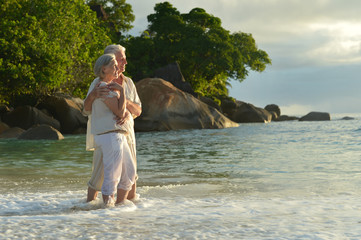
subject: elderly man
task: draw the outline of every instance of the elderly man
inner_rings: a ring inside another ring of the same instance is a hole
[[[110,88],[117,90],[117,84],[121,85],[125,89],[126,101],[126,108],[130,113],[126,119],[118,119],[118,123],[121,124],[125,121],[129,121],[132,123],[126,125],[132,126],[127,131],[127,142],[130,148],[135,167],[136,167],[136,146],[134,128],[134,118],[138,117],[141,113],[141,103],[134,84],[131,79],[123,75],[127,62],[125,52],[125,48],[120,45],[109,45],[104,49],[104,54],[113,54],[115,55],[119,70],[119,77],[111,84],[106,87],[99,86],[93,82],[90,87],[86,98],[84,101],[84,111],[88,116],[88,125],[91,120],[92,102],[97,98],[105,97],[108,93]],[[96,199],[102,185],[104,175],[103,170],[102,153],[100,149],[95,146],[93,136],[87,131],[86,149],[90,151],[94,151],[93,158],[93,169],[91,178],[88,183],[88,189],[87,200],[88,202]],[[136,183],[135,182],[131,189],[126,199],[132,199],[136,197]]]

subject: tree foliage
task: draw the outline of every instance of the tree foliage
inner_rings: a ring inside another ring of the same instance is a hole
[[[120,33],[129,30],[134,19],[131,6],[123,0],[73,0],[69,1],[35,0],[3,0],[0,6],[0,103],[11,103],[15,106],[23,103],[31,97],[37,98],[58,91],[66,92],[83,98],[93,77],[92,66],[94,62],[102,53],[105,46],[111,43],[118,43]],[[126,47],[129,61],[127,71],[135,80],[151,76],[155,69],[177,61],[181,67],[183,75],[197,93],[215,98],[219,96],[227,96],[227,85],[230,78],[237,79],[241,82],[248,75],[249,71],[263,71],[271,61],[265,51],[258,49],[252,35],[241,32],[231,33],[222,27],[222,23],[219,18],[207,13],[204,9],[194,8],[188,13],[182,14],[168,2],[155,4],[155,12],[148,16],[149,27],[138,37],[129,36],[120,38],[120,43]],[[89,6],[95,4],[101,5],[106,13],[106,17],[99,20]]]
[[[97,5],[101,6],[104,11],[106,15],[102,20],[102,25],[109,30],[109,35],[114,43],[118,43],[121,38],[123,37],[122,32],[128,31],[133,27],[132,24],[135,18],[133,14],[132,8],[130,4],[127,4],[125,0],[86,0],[87,4],[92,7]]]
[[[198,8],[194,8],[188,13],[182,14],[168,2],[155,4],[155,13],[148,15],[149,27],[140,37],[130,37],[124,43],[129,50],[127,53],[129,60],[127,71],[136,79],[151,75],[156,68],[177,61],[179,64],[186,81],[190,82],[194,90],[199,94],[212,97],[219,96],[228,96],[227,85],[230,78],[242,81],[247,77],[249,71],[263,71],[271,61],[266,52],[257,48],[255,41],[251,34],[241,32],[231,33],[221,26],[221,21],[219,18],[207,13],[204,9]]]
[[[94,61],[102,52],[105,46],[111,42],[105,31],[101,28],[94,12],[81,0],[63,1],[41,0],[4,0],[0,7],[1,20],[0,25],[1,30],[0,35],[0,103],[22,104],[21,99],[25,96],[30,96],[37,98],[42,95],[48,94],[59,90],[73,94],[82,96],[89,83],[93,79],[92,66]]]

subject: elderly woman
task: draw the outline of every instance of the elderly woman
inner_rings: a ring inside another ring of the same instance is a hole
[[[127,127],[125,127],[126,121],[121,125],[117,124],[115,118],[127,119],[129,113],[126,109],[126,101],[124,88],[118,84],[117,91],[109,91],[109,94],[104,98],[96,98],[92,104],[92,113],[91,122],[87,127],[93,137],[95,145],[100,148],[103,154],[104,176],[104,180],[101,189],[104,203],[108,204],[112,202],[115,193],[117,192],[116,204],[124,201],[127,197],[128,193],[135,181],[135,176],[136,172],[130,149],[126,141]],[[103,85],[111,84],[114,79],[118,78],[118,64],[113,54],[103,54],[96,62],[94,68],[94,72],[97,77],[96,81]]]

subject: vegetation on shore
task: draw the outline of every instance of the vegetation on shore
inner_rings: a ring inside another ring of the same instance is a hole
[[[267,53],[257,48],[255,41],[251,34],[240,32],[232,33],[222,27],[221,20],[200,8],[194,8],[188,13],[182,14],[168,2],[155,4],[154,13],[148,15],[149,27],[139,36],[132,36],[121,34],[131,29],[134,18],[131,6],[124,0],[81,0],[63,1],[41,0],[4,0],[0,8],[1,21],[0,44],[0,103],[15,106],[25,104],[36,105],[41,97],[60,91],[84,98],[90,84],[94,77],[92,69],[93,63],[102,53],[105,46],[112,43],[123,44],[127,49],[128,65],[126,74],[132,77],[135,81],[152,76],[154,70],[170,63],[178,62],[185,78],[199,95],[219,99],[228,95],[227,88],[229,78],[244,80],[250,71],[262,72],[271,61]],[[99,17],[93,9],[97,4],[104,14]]]

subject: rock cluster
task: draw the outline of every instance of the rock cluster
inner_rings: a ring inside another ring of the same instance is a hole
[[[234,127],[238,126],[238,124],[232,121],[219,112],[218,110],[204,103],[188,93],[182,91],[175,87],[171,83],[159,78],[150,78],[139,81],[136,85],[138,93],[142,102],[142,113],[140,117],[135,120],[135,131],[160,131],[182,129],[198,129],[209,128],[207,129]]]
[[[28,106],[20,106],[12,110],[4,106],[0,107],[0,115],[1,119],[0,124],[0,138],[38,139],[54,139],[59,140],[64,138],[63,134],[85,133],[87,121],[87,117],[82,114],[83,100],[71,97],[61,94],[56,94],[56,95],[48,97],[36,107]]]
[[[148,78],[141,80],[136,83],[137,90],[142,103],[142,114],[135,121],[135,131],[162,131],[182,129],[212,129],[236,127],[241,123],[265,123],[273,121],[288,121],[292,120],[307,121],[326,121],[331,120],[330,114],[322,112],[312,112],[300,118],[285,115],[281,115],[281,109],[275,104],[269,104],[263,108],[257,107],[249,103],[231,99],[223,99],[220,106],[209,98],[198,96],[185,81],[177,64],[171,64],[155,71],[154,78]],[[64,139],[63,134],[81,134],[86,132],[87,117],[82,114],[83,100],[62,94],[47,97],[37,107],[29,106],[21,106],[11,110],[6,106],[0,106],[0,138],[39,139]]]

